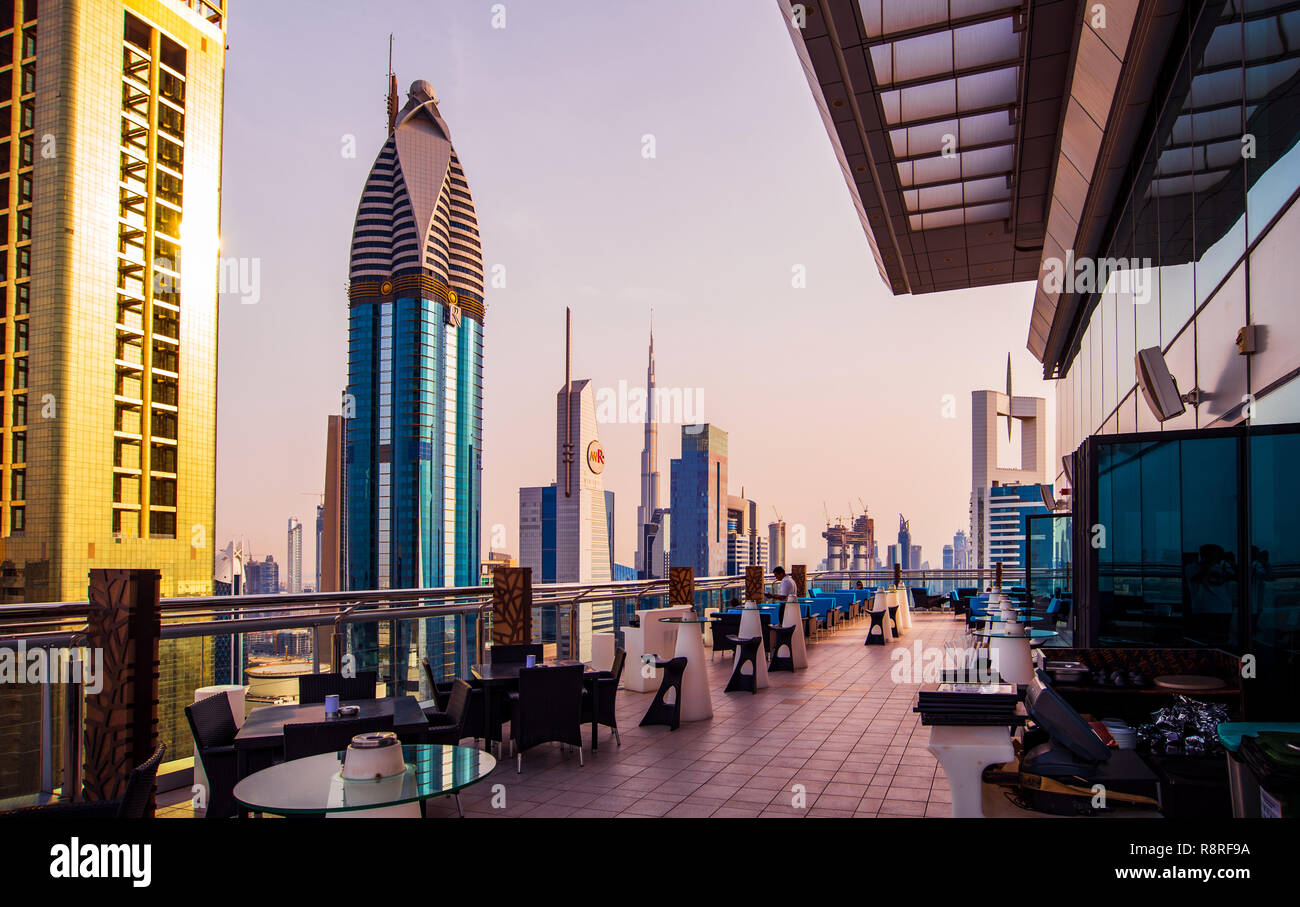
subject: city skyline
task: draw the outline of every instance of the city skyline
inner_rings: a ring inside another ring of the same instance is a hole
[[[628,8],[597,15],[512,9],[505,29],[493,29],[488,12],[393,5],[389,16],[372,18],[337,7],[284,2],[231,19],[222,255],[261,269],[256,302],[228,291],[221,298],[217,538],[246,534],[254,550],[279,551],[285,517],[306,514],[303,493],[317,493],[324,470],[321,417],[337,412],[346,374],[345,263],[340,260],[380,132],[388,34],[399,20],[393,69],[430,79],[455,130],[480,215],[486,275],[500,265],[506,286],[487,289],[493,318],[484,378],[482,550],[512,547],[517,536],[517,476],[546,476],[549,455],[515,440],[549,435],[550,409],[525,387],[551,384],[561,341],[550,326],[569,303],[594,387],[613,394],[644,382],[645,321],[655,311],[657,381],[663,389],[699,393],[705,420],[729,431],[736,484],[787,521],[789,560],[815,566],[822,558],[823,501],[834,518],[861,495],[873,513],[908,512],[923,549],[936,552],[967,519],[970,390],[1002,386],[1008,345],[1003,326],[1027,322],[1034,292],[1029,284],[894,300],[877,276],[777,9],[731,2],[698,11],[690,27],[663,10]],[[626,502],[639,501],[642,420],[600,424],[609,462],[606,486]],[[341,61],[291,110],[265,96],[261,69],[237,63],[275,52],[287,68],[312,69],[318,52]],[[616,561],[635,563],[635,506],[618,512]],[[1019,392],[1046,393],[1031,355],[1012,347]],[[662,73],[641,36],[684,46],[683,65]],[[704,198],[712,214],[707,232],[683,231],[676,222],[683,207]],[[292,23],[309,19],[320,42],[312,51],[276,39]],[[726,27],[735,39],[725,60],[705,51],[708,31]],[[678,455],[678,424],[661,426],[660,465]],[[703,83],[726,90],[735,102],[721,110],[690,88]],[[927,366],[892,339],[904,333],[925,341]],[[297,154],[284,160],[259,152],[268,140],[294,143]],[[275,191],[293,218],[266,217],[262,198]],[[766,140],[773,118],[789,123],[784,144]],[[782,369],[746,366],[784,355],[798,365]],[[437,38],[454,50],[441,60],[421,49]],[[544,86],[516,76],[529,68],[552,73]],[[591,64],[608,71],[600,86],[585,78]],[[798,526],[805,527],[803,556],[794,546]],[[642,157],[646,135],[654,138],[654,157]],[[882,382],[896,372],[910,375],[906,384]],[[747,300],[748,316],[735,318],[737,299]],[[890,426],[893,443],[878,443],[882,426]],[[791,286],[801,265],[808,286]],[[609,119],[591,118],[619,100]],[[574,62],[594,47],[598,61]],[[726,357],[708,334],[736,353]],[[925,484],[897,481],[923,473]]]

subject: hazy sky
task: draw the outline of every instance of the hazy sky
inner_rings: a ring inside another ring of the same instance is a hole
[[[253,305],[223,296],[220,321],[217,525],[219,544],[243,534],[256,554],[284,560],[286,520],[304,521],[304,580],[314,578],[314,511],[323,482],[326,423],[346,382],[347,260],[357,200],[386,128],[384,106],[388,35],[395,32],[394,66],[402,96],[416,78],[432,82],[474,195],[487,269],[503,265],[507,287],[488,291],[484,359],[483,552],[503,526],[507,550],[517,554],[518,487],[554,481],[554,396],[563,379],[563,307],[574,309],[574,376],[591,378],[596,388],[643,384],[649,311],[655,309],[658,384],[702,395],[704,419],[730,432],[730,491],[757,500],[765,523],[777,508],[788,523],[805,525],[808,551],[790,551],[789,561],[814,566],[825,555],[823,501],[833,518],[867,503],[883,545],[894,540],[901,511],[931,566],[941,566],[941,546],[968,523],[971,390],[1004,387],[1007,352],[1012,354],[1016,393],[1048,395],[1048,463],[1054,462],[1054,396],[1026,346],[1032,284],[894,298],[882,283],[778,8],[773,0],[721,0],[704,4],[505,2],[505,28],[493,28],[493,2],[268,1],[231,3],[225,118],[223,255],[258,260],[261,297]],[[641,424],[602,425],[606,487],[617,492],[616,559],[633,564]],[[669,459],[678,453],[680,428],[661,427],[662,506],[668,505]],[[807,288],[792,287],[793,266],[806,267]],[[642,157],[643,136],[654,136],[654,158]],[[956,398],[956,418],[942,415],[948,394]]]

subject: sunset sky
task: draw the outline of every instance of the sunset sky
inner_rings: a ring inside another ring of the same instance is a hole
[[[284,562],[287,518],[304,521],[304,580],[314,582],[314,509],[323,485],[326,416],[337,411],[346,376],[348,250],[360,188],[385,135],[384,95],[389,32],[395,33],[394,65],[401,94],[417,78],[432,82],[475,199],[487,271],[502,265],[507,287],[488,290],[484,359],[483,553],[504,532],[506,550],[518,554],[518,487],[554,481],[554,398],[563,378],[564,307],[574,310],[574,373],[601,388],[643,384],[650,309],[654,308],[658,384],[702,397],[703,419],[729,431],[731,491],[757,500],[764,522],[774,514],[806,527],[807,551],[791,551],[790,561],[814,566],[825,555],[823,501],[832,518],[868,504],[882,545],[893,541],[901,511],[932,567],[941,566],[941,546],[968,525],[971,390],[1003,387],[1010,352],[1016,393],[1048,396],[1048,463],[1054,462],[1054,397],[1026,346],[1032,284],[894,298],[882,283],[778,8],[771,0],[729,0],[683,7],[652,2],[585,4],[506,3],[506,28],[493,28],[490,2],[277,2],[233,4],[227,55],[222,255],[260,260],[260,298],[253,305],[223,296],[220,325],[217,544],[245,535],[254,553]],[[606,487],[616,491],[616,560],[633,564],[642,426],[603,424]],[[661,426],[662,507],[668,505],[669,461],[678,451],[679,426]],[[806,268],[807,288],[792,287],[792,268]],[[956,398],[956,418],[944,417],[945,394]],[[642,156],[644,137],[653,136],[654,158]]]

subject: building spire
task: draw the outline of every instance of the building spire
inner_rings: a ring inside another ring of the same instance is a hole
[[[397,104],[398,100],[396,77],[392,67],[393,36],[390,32],[389,46],[388,85],[386,107],[388,126],[388,132],[390,136],[394,133],[398,108]]]

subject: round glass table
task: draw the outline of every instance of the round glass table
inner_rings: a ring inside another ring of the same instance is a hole
[[[451,795],[481,780],[494,770],[497,761],[489,753],[470,747],[422,744],[402,747],[405,770],[402,774],[380,779],[346,780],[342,777],[344,751],[325,753],[281,763],[251,774],[236,785],[233,794],[237,802],[247,811],[287,816],[356,815],[363,811],[373,811],[374,815],[418,815],[423,801],[440,796]]]

